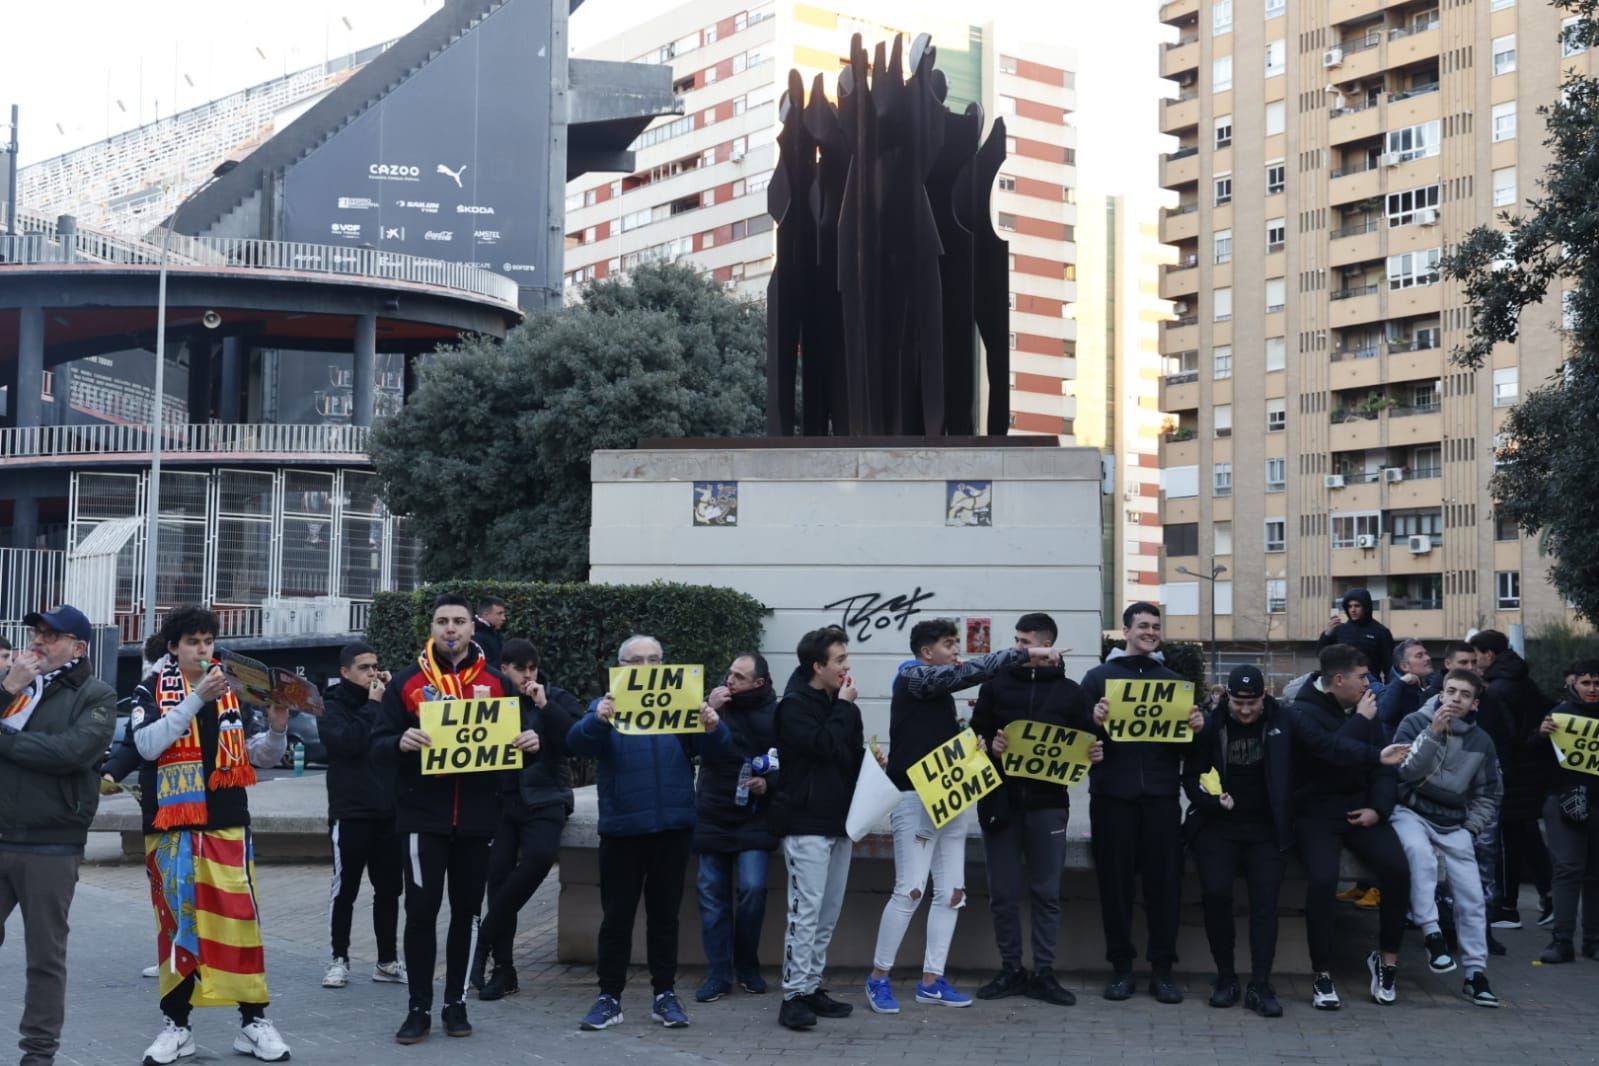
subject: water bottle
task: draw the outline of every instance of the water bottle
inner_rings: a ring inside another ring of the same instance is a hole
[[[755,756],[751,761],[752,772],[757,775],[762,775],[779,769],[779,761],[777,749],[772,747],[767,753]]]
[[[752,776],[752,763],[751,759],[745,759],[740,770],[735,796],[735,803],[740,806],[748,806],[749,798],[749,782]]]
[[[304,744],[298,740],[293,740],[293,773],[295,777],[304,777],[306,762],[306,750]]]

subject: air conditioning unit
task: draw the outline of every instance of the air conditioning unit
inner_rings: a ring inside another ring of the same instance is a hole
[[[1437,209],[1433,208],[1426,208],[1415,211],[1414,215],[1414,220],[1418,225],[1425,226],[1432,226],[1437,224],[1439,219]]]
[[[729,157],[731,162],[739,162],[743,160],[746,154],[744,151],[736,150],[731,152]]]
[[[1376,548],[1378,540],[1377,535],[1367,534],[1357,535],[1356,542],[1357,548],[1364,549],[1372,549]]]
[[[1324,487],[1331,489],[1340,489],[1344,487],[1345,481],[1343,475],[1337,474],[1329,474],[1324,476]]]
[[[1400,153],[1396,152],[1384,152],[1379,159],[1379,164],[1383,167],[1392,167],[1397,166],[1401,162]]]
[[[1430,535],[1411,535],[1408,542],[1410,553],[1418,555],[1431,553],[1433,546]]]
[[[1335,47],[1324,52],[1322,58],[1322,63],[1325,68],[1332,68],[1338,66],[1343,62],[1344,54],[1342,47]]]
[[[1178,301],[1173,304],[1173,312],[1179,315],[1185,315],[1189,313],[1190,309],[1190,305],[1185,301]]]
[[[1400,482],[1404,480],[1403,468],[1397,467],[1391,467],[1389,468],[1384,468],[1382,473],[1384,481],[1390,483]]]

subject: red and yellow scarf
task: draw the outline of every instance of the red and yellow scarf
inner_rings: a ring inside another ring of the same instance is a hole
[[[152,823],[156,829],[207,825],[208,819],[206,796],[209,791],[256,784],[256,776],[247,756],[243,723],[236,695],[230,689],[213,704],[219,722],[215,766],[208,778],[205,772],[198,717],[191,721],[188,733],[173,743],[158,759],[156,790],[158,810]],[[157,708],[164,717],[190,693],[190,685],[174,661],[163,670],[157,683]],[[198,714],[208,713],[204,707]]]
[[[461,699],[470,695],[474,682],[485,670],[486,661],[481,649],[473,642],[469,642],[468,660],[455,672],[447,672],[441,669],[434,653],[434,641],[430,637],[419,656],[418,664],[427,684],[439,694],[434,699]]]

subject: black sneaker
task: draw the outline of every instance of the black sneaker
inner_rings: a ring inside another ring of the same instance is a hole
[[[1314,1009],[1331,1011],[1340,1009],[1341,1003],[1333,981],[1328,972],[1319,972],[1313,982],[1313,1005]]]
[[[489,960],[489,953],[485,944],[480,940],[468,974],[468,986],[474,990],[482,990],[488,981],[486,973]]]
[[[797,1030],[813,1028],[817,1022],[817,1015],[807,1002],[807,997],[784,998],[779,1011],[779,1023],[784,1027]]]
[[[465,1001],[444,1006],[441,1012],[441,1018],[446,1035],[450,1037],[470,1037],[473,1031],[467,1017]]]
[[[1283,1011],[1272,986],[1266,982],[1250,981],[1245,996],[1245,1007],[1260,1016],[1268,1018],[1282,1017]]]
[[[1599,940],[1585,940],[1582,945],[1581,952],[1586,958],[1593,960],[1599,960]]]
[[[1484,1007],[1495,1008],[1499,1006],[1500,1002],[1491,990],[1487,978],[1481,971],[1473,973],[1465,980],[1462,991],[1464,996],[1474,1004]]]
[[[1441,974],[1454,971],[1458,966],[1449,951],[1447,942],[1441,933],[1428,934],[1424,939],[1424,945],[1429,955],[1429,966],[1432,972]]]
[[[1230,1008],[1236,1005],[1240,996],[1240,986],[1235,974],[1219,974],[1213,983],[1213,989],[1209,999],[1209,1005],[1214,1008]]]
[[[830,998],[825,991],[818,989],[817,991],[801,998],[808,1008],[819,1018],[842,1018],[850,1016],[853,1010],[853,1005]]]
[[[1110,981],[1106,986],[1103,993],[1103,998],[1112,1001],[1122,1001],[1131,998],[1136,990],[1136,982],[1131,971],[1118,971],[1114,971]]]
[[[1396,991],[1397,965],[1390,965],[1383,962],[1379,951],[1372,951],[1368,957],[1367,962],[1368,970],[1371,976],[1370,991],[1373,1001],[1380,1005],[1393,1005],[1397,998]]]
[[[1506,947],[1494,937],[1490,931],[1486,935],[1487,948],[1490,955],[1497,956],[1504,956],[1507,952]]]
[[[405,1021],[396,1033],[395,1040],[402,1045],[413,1045],[419,1043],[429,1035],[431,1024],[430,1011],[419,1008],[410,1008]]]
[[[1159,1002],[1163,1004],[1177,1004],[1183,1001],[1183,992],[1176,984],[1169,969],[1162,969],[1154,972],[1152,976],[1149,988],[1150,994]]]
[[[1548,927],[1552,925],[1554,920],[1554,910],[1552,898],[1548,896],[1540,897],[1539,917],[1536,924],[1541,927]]]
[[[1025,992],[1029,981],[1029,973],[1023,968],[1006,966],[994,977],[976,991],[976,997],[981,1000],[990,1000],[1004,998]]]
[[[1027,984],[1025,991],[1027,997],[1060,1006],[1074,1006],[1077,1000],[1074,993],[1060,985],[1052,969],[1042,968],[1035,972]]]
[[[513,966],[497,966],[487,983],[479,990],[479,999],[483,1001],[494,1001],[520,992],[516,972]]]
[[[1540,962],[1547,965],[1570,963],[1574,961],[1575,955],[1574,947],[1570,941],[1557,939],[1551,942],[1549,946],[1542,952],[1539,958]]]
[[[1489,924],[1491,928],[1500,929],[1519,929],[1523,927],[1518,911],[1510,908],[1498,907],[1490,909],[1489,916]]]

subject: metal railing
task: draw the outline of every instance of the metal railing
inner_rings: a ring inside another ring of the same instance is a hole
[[[1371,285],[1359,286],[1336,290],[1329,294],[1329,300],[1342,300],[1375,294],[1381,290],[1378,285]]]
[[[1366,234],[1376,231],[1380,227],[1381,219],[1369,218],[1361,221],[1350,222],[1334,230],[1331,235],[1332,239],[1337,239]]]
[[[1377,106],[1379,101],[1374,97],[1364,99],[1329,109],[1330,116],[1335,118],[1363,112]]]
[[[1164,378],[1164,383],[1171,386],[1197,382],[1199,375],[1197,370],[1183,371],[1167,374]]]
[[[25,547],[0,548],[0,634],[8,638],[15,647],[25,647],[27,636],[23,619],[30,612],[47,609],[62,603],[65,581],[66,551]]]
[[[1177,206],[1166,209],[1168,217],[1174,217],[1196,212],[1199,210],[1199,205],[1196,201],[1195,203],[1181,204]]]
[[[1391,103],[1413,98],[1440,91],[1440,83],[1435,82],[1400,92],[1389,93],[1387,99]]]
[[[1377,344],[1346,347],[1333,349],[1330,362],[1338,362],[1371,358],[1375,358],[1383,352],[1382,344]]]
[[[161,444],[165,453],[221,453],[225,454],[286,453],[318,455],[365,456],[370,427],[348,425],[203,423],[164,425]],[[86,455],[149,454],[153,437],[149,425],[94,424],[11,428],[0,429],[0,459]]]
[[[1383,41],[1383,36],[1380,30],[1373,30],[1359,37],[1338,42],[1338,46],[1346,56],[1367,50],[1378,46]]]
[[[1391,418],[1396,418],[1427,414],[1433,414],[1441,411],[1441,401],[1435,400],[1429,403],[1397,406],[1389,409],[1388,413]]]
[[[1330,173],[1330,178],[1338,178],[1367,172],[1377,168],[1368,158],[1362,158],[1353,162],[1347,163],[1342,167],[1333,169]]]
[[[1437,338],[1429,338],[1425,339],[1392,339],[1387,342],[1387,350],[1391,353],[1406,353],[1429,350],[1435,350],[1441,346]]]

